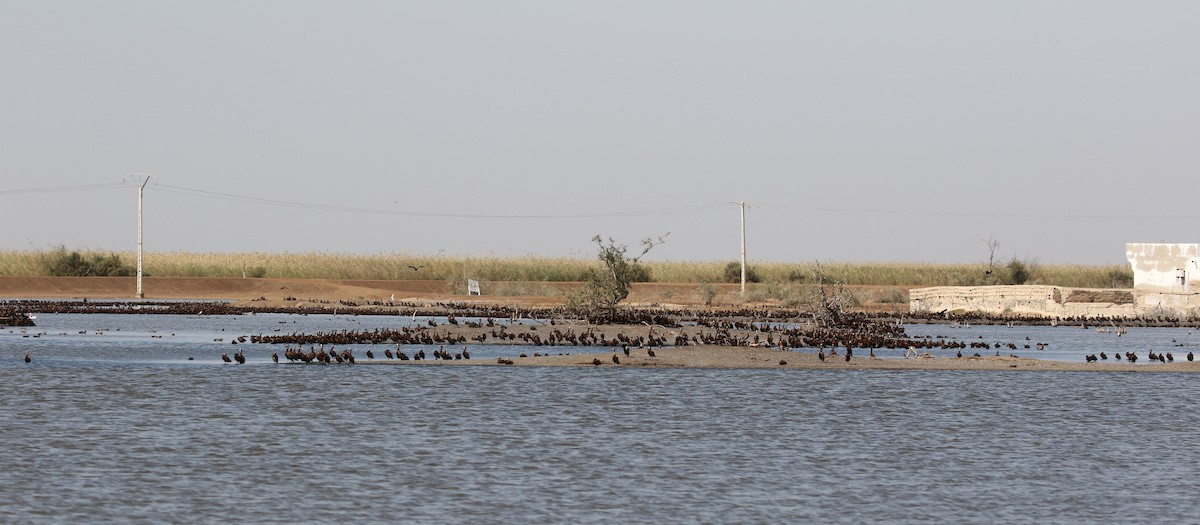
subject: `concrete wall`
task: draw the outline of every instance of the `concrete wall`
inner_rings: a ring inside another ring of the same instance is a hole
[[[1200,283],[1193,284],[1192,279],[1200,280],[1200,244],[1146,243],[1126,243],[1126,258],[1131,264],[1134,275],[1134,288],[1138,290],[1176,293],[1200,290]]]
[[[910,290],[910,312],[964,311],[995,315],[1007,314],[1040,317],[1135,317],[1138,310],[1134,303],[1121,304],[1110,302],[1076,302],[1068,300],[1076,289],[1055,286],[1033,285],[1017,285],[1013,286],[943,287],[922,288]]]
[[[1012,286],[940,287],[913,289],[909,291],[911,312],[976,312],[988,315],[1000,315],[1007,314],[1050,318],[1059,317],[1127,318],[1167,316],[1184,317],[1200,315],[1200,294],[1152,292],[1137,290],[1100,290],[1037,285]]]

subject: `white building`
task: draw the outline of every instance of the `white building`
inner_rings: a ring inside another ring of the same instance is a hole
[[[1200,292],[1200,282],[1193,284],[1193,280],[1200,281],[1200,244],[1162,243],[1126,243],[1126,258],[1131,264],[1134,275],[1134,288],[1139,291],[1178,293]]]

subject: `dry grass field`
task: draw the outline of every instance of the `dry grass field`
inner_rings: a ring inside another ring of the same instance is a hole
[[[540,257],[486,258],[389,254],[357,255],[318,252],[302,253],[219,253],[149,252],[144,255],[145,295],[149,298],[178,299],[216,299],[293,302],[313,300],[334,301],[488,301],[560,305],[565,295],[576,288],[601,264],[596,260]],[[845,282],[856,308],[871,310],[906,310],[911,287],[1001,284],[1008,274],[1006,265],[990,269],[982,264],[888,263],[751,263],[746,294],[740,293],[740,267],[730,262],[650,262],[643,263],[645,282],[634,284],[627,302],[635,304],[732,305],[764,304],[790,306],[803,305],[811,295],[818,266],[825,281]],[[68,252],[61,249],[45,251],[0,251],[0,297],[69,298],[73,297],[118,298],[133,297],[137,287],[133,277],[57,276],[50,268]],[[1121,265],[1048,265],[1021,263],[1027,272],[1027,283],[1103,289],[1128,287],[1132,278],[1129,268]],[[134,252],[80,251],[81,261],[114,261],[131,276]],[[466,295],[467,279],[481,281],[484,297]]]

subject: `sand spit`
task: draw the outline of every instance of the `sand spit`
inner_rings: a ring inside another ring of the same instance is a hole
[[[675,348],[656,348],[654,357],[650,357],[646,349],[631,349],[629,357],[620,352],[579,353],[581,354],[504,358],[513,362],[510,366],[493,359],[400,361],[381,359],[369,360],[358,358],[357,364],[382,365],[436,366],[509,366],[677,368],[745,369],[858,370],[978,370],[1001,371],[1093,371],[1116,372],[1200,372],[1200,362],[1180,362],[1168,364],[1079,363],[998,356],[956,358],[952,357],[917,358],[907,359],[856,357],[847,362],[841,357],[820,361],[813,351],[783,351],[772,349],[712,346],[690,346]],[[613,363],[614,354],[620,363]]]

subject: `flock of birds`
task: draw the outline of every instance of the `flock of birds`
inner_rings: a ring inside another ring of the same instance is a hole
[[[1150,349],[1147,356],[1150,361],[1157,361],[1163,363],[1174,362],[1175,358],[1171,352],[1157,353]],[[1124,357],[1121,353],[1115,352],[1111,355],[1115,361],[1121,361],[1122,357],[1130,363],[1136,363],[1139,359],[1136,353],[1132,352],[1125,352]],[[1089,354],[1085,356],[1085,361],[1089,363],[1109,359],[1108,353],[1100,352],[1098,358],[1096,354]],[[1190,362],[1194,361],[1194,355],[1190,350],[1186,356],[1186,360]]]
[[[339,352],[332,347],[327,351],[323,343],[319,349],[311,348],[306,352],[300,347],[294,348],[290,346],[285,347],[284,358],[293,363],[350,364],[355,364],[355,358],[351,350],[347,349]],[[388,360],[412,361],[419,361],[427,359],[427,355],[423,349],[415,352],[411,356],[400,349],[398,344],[396,350],[385,349],[383,353]],[[466,346],[460,352],[452,353],[446,350],[444,346],[432,352],[433,360],[470,360],[471,356]],[[375,360],[375,354],[373,350],[369,349],[364,353],[368,359]],[[272,358],[275,363],[279,362],[278,353],[273,353]]]

